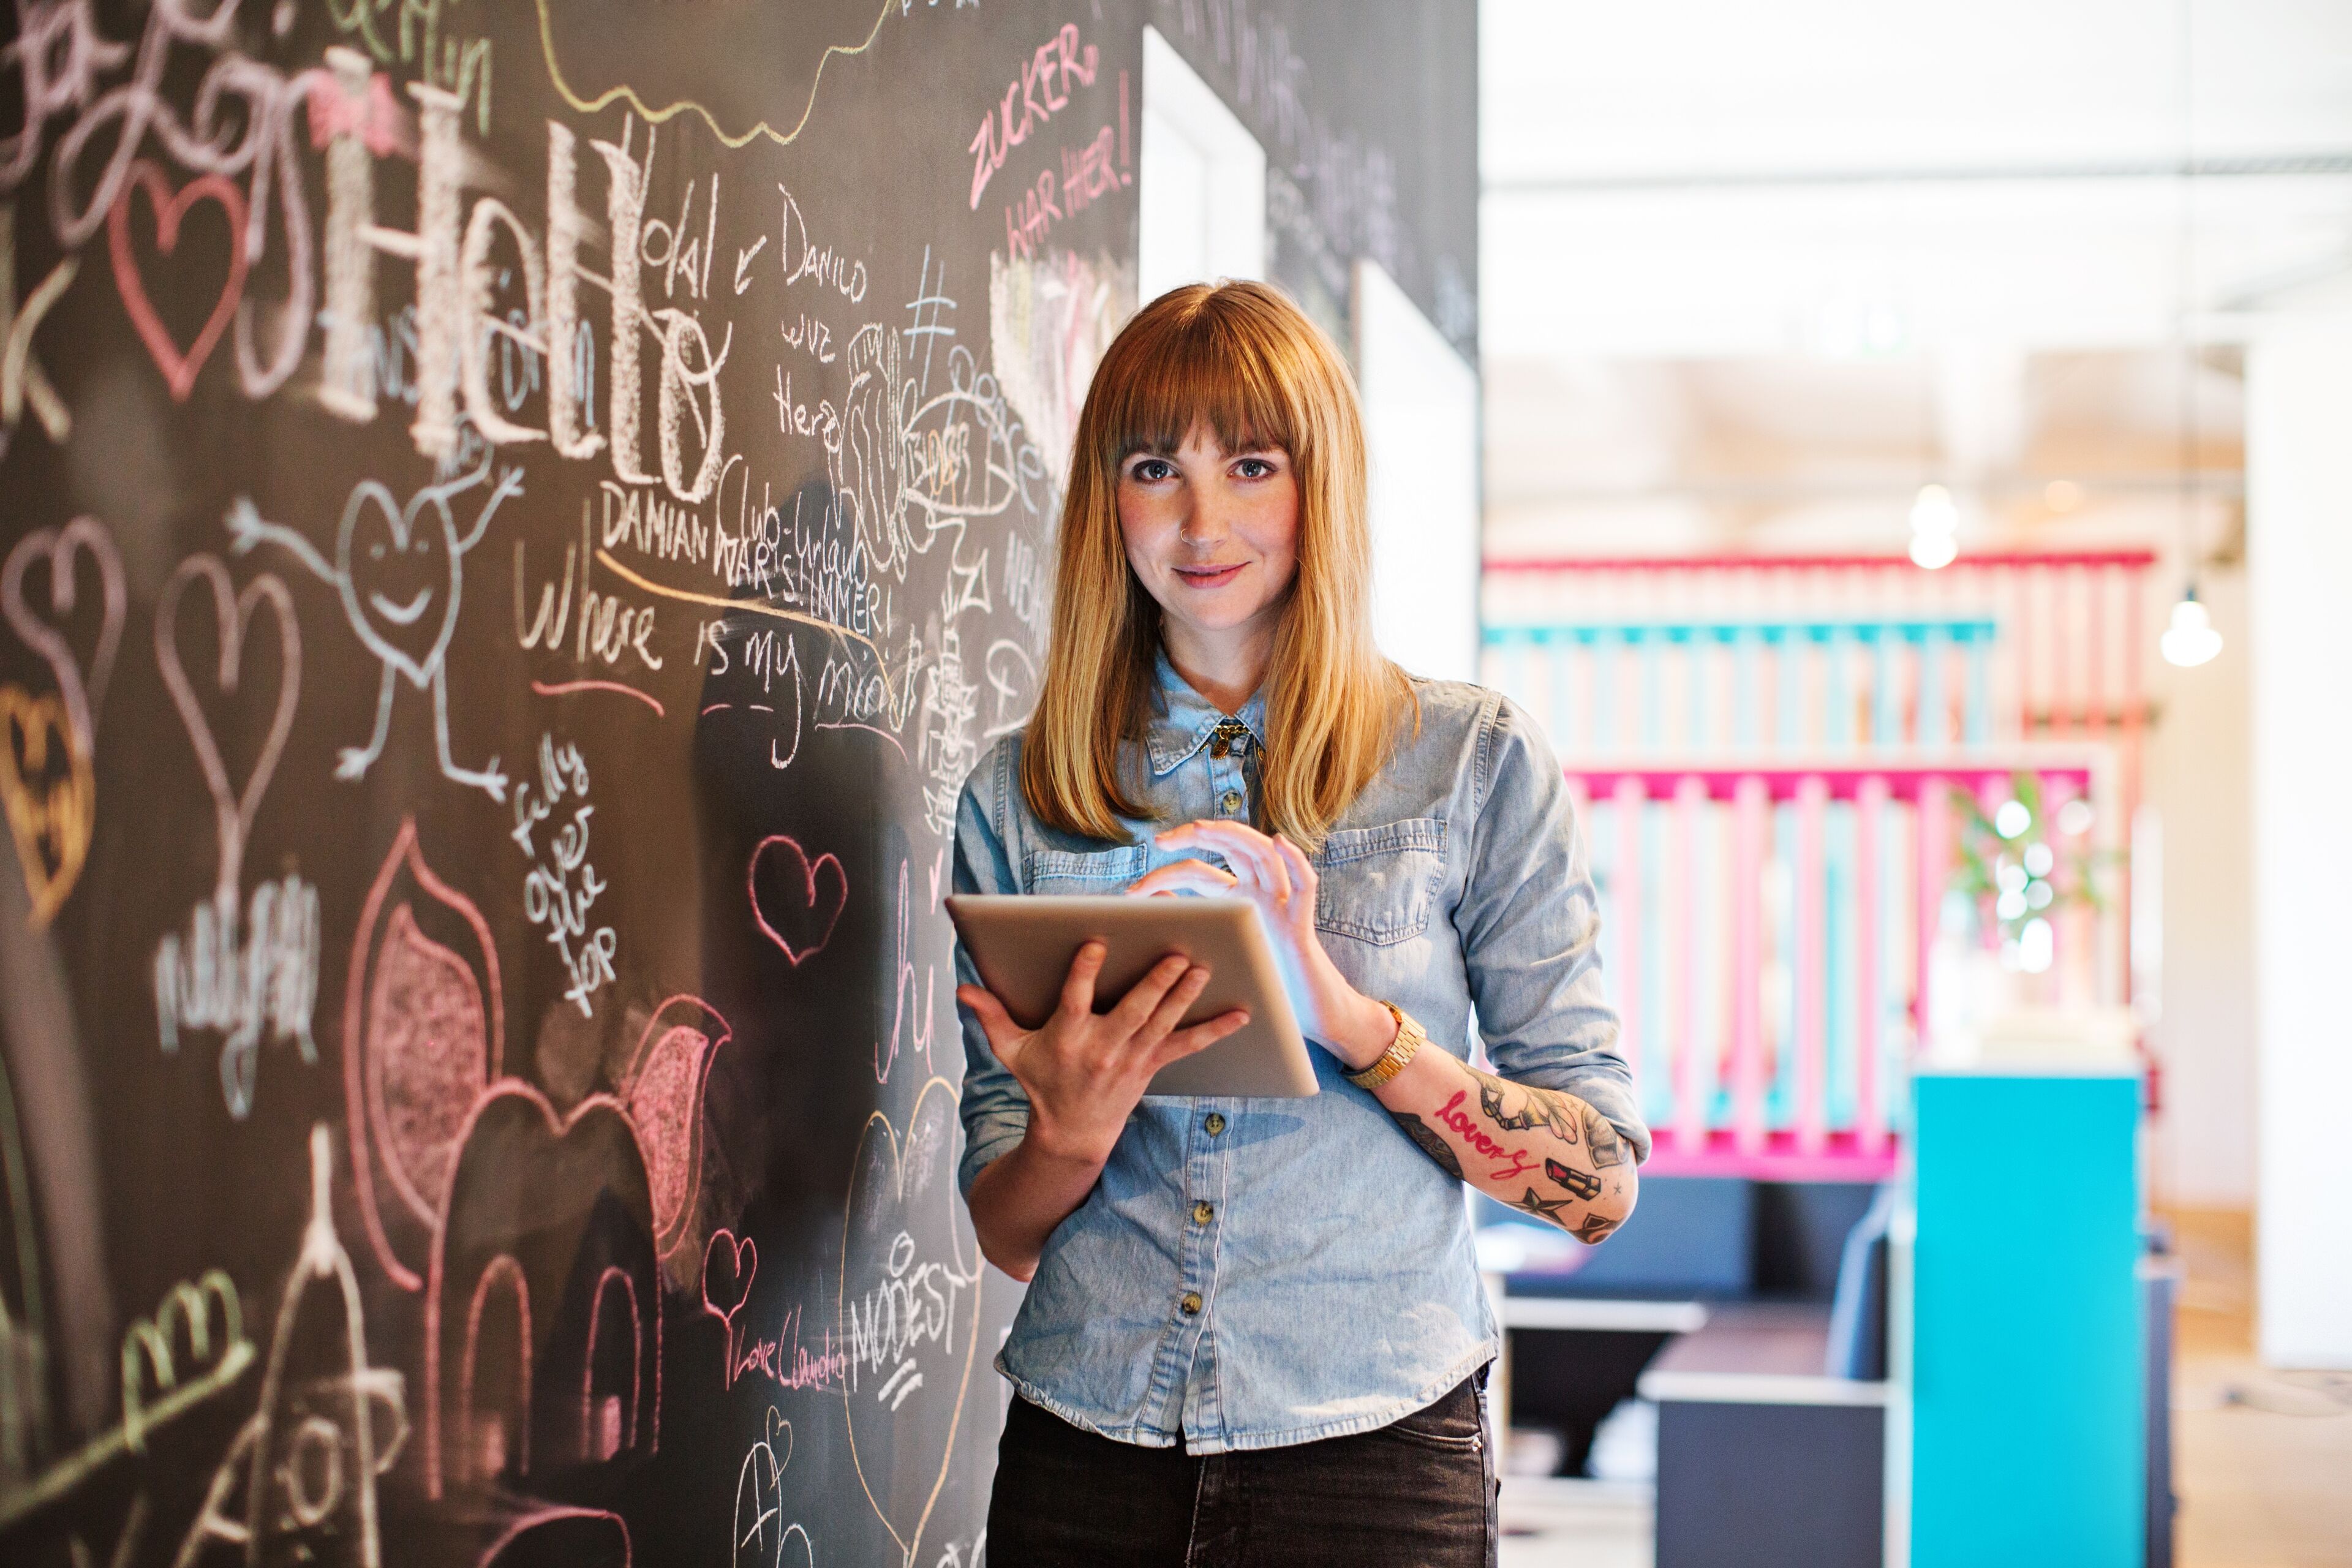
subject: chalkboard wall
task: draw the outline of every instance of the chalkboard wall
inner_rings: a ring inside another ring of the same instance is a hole
[[[982,1264],[952,1184],[960,1058],[941,892],[954,798],[980,748],[1025,717],[1042,650],[1059,476],[1088,372],[1133,300],[1142,27],[1164,32],[1266,144],[1272,269],[1337,330],[1354,257],[1377,258],[1465,353],[1475,330],[1475,8],[1456,0],[24,0],[0,76],[0,1561],[33,1563],[977,1563],[1004,1392],[989,1367],[1019,1289]]]

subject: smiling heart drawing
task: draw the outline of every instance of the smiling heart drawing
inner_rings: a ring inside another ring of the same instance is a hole
[[[125,310],[163,375],[174,401],[186,401],[202,367],[226,331],[240,301],[247,268],[246,247],[247,209],[244,195],[224,174],[203,174],[174,194],[162,170],[147,160],[134,161],[108,218],[110,260]],[[194,205],[207,200],[218,203],[228,225],[229,257],[226,279],[191,346],[183,352],[155,310],[132,248],[130,223],[133,195],[144,191],[155,216],[157,252],[166,258],[177,248],[183,223]]]
[[[957,1091],[944,1080],[932,1078],[919,1092],[903,1140],[879,1110],[870,1115],[854,1163],[845,1214],[839,1334],[850,1363],[842,1378],[854,1465],[867,1500],[911,1565],[944,1482],[969,1388],[981,1318],[981,1269],[977,1244],[964,1245],[954,1184]]]
[[[32,904],[32,928],[44,928],[70,894],[86,858],[95,827],[97,717],[110,679],[128,609],[123,569],[108,530],[95,519],[83,515],[60,528],[37,531],[18,541],[0,567],[0,616],[48,665],[57,688],[55,696],[37,696],[18,686],[0,693],[0,808],[5,808]],[[99,621],[87,665],[72,643],[81,593],[79,567],[85,560],[97,572]],[[26,574],[37,564],[48,574],[47,591],[26,595]]]
[[[19,686],[0,686],[0,810],[5,810],[32,903],[29,923],[35,931],[46,927],[72,889],[85,862],[94,826],[95,780],[90,756],[72,743],[64,701],[52,694],[35,697]]]
[[[423,489],[403,508],[383,483],[367,479],[354,488],[344,508],[338,536],[336,563],[345,610],[362,642],[420,689],[429,683],[453,637],[462,594],[462,557],[446,494],[437,487]]]
[[[164,584],[155,611],[154,639],[159,668],[188,732],[214,804],[220,856],[218,885],[234,892],[241,876],[243,849],[255,816],[291,730],[300,683],[300,634],[291,595],[283,582],[271,574],[260,574],[241,592],[235,590],[227,568],[215,556],[198,553],[183,562]],[[238,697],[244,655],[256,608],[267,605],[278,622],[280,655],[278,689],[268,728],[241,791],[232,784],[212,721],[183,666],[177,641],[177,617],[182,595],[200,578],[208,588],[220,646],[213,674],[220,695]]]
[[[789,836],[776,835],[764,839],[755,849],[750,864],[749,890],[755,920],[763,933],[796,968],[824,947],[845,904],[847,887],[843,867],[834,855],[825,852],[812,861],[795,840]]]

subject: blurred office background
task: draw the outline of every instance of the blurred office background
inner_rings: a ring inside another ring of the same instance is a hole
[[[1678,1375],[1774,1369],[1771,1321],[1694,1360],[1685,1326],[1809,1297],[1826,1321],[1836,1263],[1773,1271],[1793,1228],[1845,1232],[1867,1193],[1916,1177],[1915,1070],[1957,1086],[2123,1073],[2145,1113],[2111,1152],[2137,1163],[2140,1307],[2152,1346],[2177,1327],[2169,1375],[2141,1380],[2144,1480],[2181,1505],[2148,1504],[2138,1551],[2202,1567],[2352,1563],[2352,1173],[2331,1110],[2352,1087],[2352,1035],[2329,1000],[2343,943],[2344,625],[2352,565],[2352,7],[2299,0],[1947,5],[1485,2],[1480,16],[1484,675],[1539,711],[1584,791],[1616,975],[1662,1155],[1643,1196],[1653,1233],[1748,1237],[1752,1257],[1717,1277],[1703,1251],[1556,1279],[1505,1245],[1521,1443],[1511,1489],[1511,1563],[1647,1563],[1715,1560],[1660,1514],[1685,1498],[1657,1473],[1661,1405],[1631,1387],[1739,1396]],[[2029,1092],[2014,1101],[2048,1160],[1979,1172],[1972,1212],[1992,1297],[2033,1298],[2051,1185],[2096,1184],[2095,1116]],[[1817,1412],[1703,1431],[1730,1403],[1664,1403],[1668,1465],[1704,1477],[1708,1443],[1808,1433]],[[1916,1513],[1876,1542],[1885,1561],[1933,1559],[1928,1510],[1890,1447],[1878,1508]],[[1985,1364],[1978,1401],[2030,1413],[2074,1391],[2000,1387],[2022,1370]],[[1611,1377],[1630,1386],[1600,1421],[1544,1384]],[[1894,1443],[1896,1408],[1824,1443]]]

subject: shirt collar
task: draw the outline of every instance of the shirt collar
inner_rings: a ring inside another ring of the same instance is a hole
[[[1194,754],[1229,716],[1196,691],[1179,674],[1162,648],[1156,655],[1157,689],[1153,714],[1146,737],[1154,776],[1164,776]],[[1265,745],[1265,700],[1262,690],[1253,695],[1234,716],[1249,731],[1254,743],[1262,750]]]

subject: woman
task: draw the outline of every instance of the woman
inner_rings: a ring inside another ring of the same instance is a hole
[[[1024,1032],[959,952],[967,1060],[961,1182],[985,1256],[1031,1288],[996,1364],[1013,1386],[988,1526],[993,1564],[1476,1564],[1495,1558],[1495,1493],[1482,1386],[1499,1336],[1476,1272],[1463,1182],[1592,1243],[1624,1221],[1647,1149],[1595,960],[1595,900],[1560,771],[1528,717],[1482,688],[1408,679],[1370,640],[1365,456],[1353,384],[1328,339],[1276,289],[1238,283],[1174,289],[1135,316],[1102,360],[1081,414],[1061,531],[1051,642],[1034,715],[982,760],[960,800],[953,883],[961,892],[1211,892],[1253,899],[1302,988],[1321,1092],[1307,1100],[1140,1099],[1154,1070],[1241,1027],[1241,1014],[1176,1028],[1208,976],[1171,958],[1104,1014],[1093,1010],[1098,946],[1076,955],[1055,1017]],[[1496,1075],[1466,1065],[1472,1010]]]

